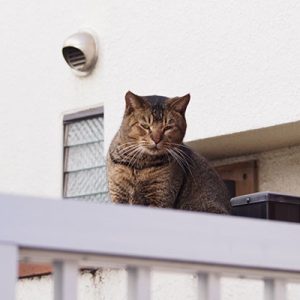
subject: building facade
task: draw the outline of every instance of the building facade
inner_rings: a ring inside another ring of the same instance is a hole
[[[0,192],[41,197],[62,198],[64,188],[64,116],[99,107],[104,109],[103,150],[106,154],[110,141],[120,124],[124,108],[124,95],[129,90],[141,95],[155,94],[169,96],[178,96],[190,93],[191,99],[186,115],[188,124],[186,142],[212,160],[215,167],[221,167],[249,161],[256,161],[255,190],[269,190],[299,195],[300,149],[300,106],[299,101],[300,63],[300,4],[297,0],[281,1],[179,1],[136,1],[130,0],[123,4],[118,1],[66,1],[28,2],[20,1],[2,1],[0,13],[1,19],[2,59],[0,113],[1,142],[0,153]],[[74,74],[64,60],[62,54],[63,41],[71,34],[84,29],[93,30],[98,42],[98,61],[96,67],[89,76],[79,77]],[[49,277],[22,280],[19,284],[19,300],[47,298],[51,293]],[[107,272],[92,278],[90,274],[83,274],[82,279],[97,288],[108,281],[107,299],[113,299],[112,290],[108,288],[120,284],[119,292],[123,295],[123,273]],[[162,275],[157,282],[157,290],[163,281],[170,287],[177,285],[193,286],[193,278],[185,276],[179,280]],[[84,299],[97,299],[97,292],[83,287]],[[174,292],[181,299],[193,299],[185,288],[184,295]],[[102,283],[98,285],[95,279],[102,277]],[[32,282],[38,288],[32,289]],[[115,295],[116,299],[124,297]]]

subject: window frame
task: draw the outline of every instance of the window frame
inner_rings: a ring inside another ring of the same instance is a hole
[[[66,164],[65,155],[65,151],[64,146],[65,148],[66,129],[66,125],[85,120],[100,117],[104,118],[104,105],[92,108],[83,110],[73,113],[65,114],[63,118],[63,153],[62,162],[63,160],[62,167],[63,165],[62,174],[62,197],[66,199],[65,194],[65,187],[66,185],[64,173],[65,173],[65,162]]]

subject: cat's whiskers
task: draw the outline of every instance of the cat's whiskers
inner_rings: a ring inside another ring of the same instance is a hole
[[[131,167],[132,167],[135,161],[135,158],[136,156],[139,152],[139,150],[137,146],[131,153],[130,151],[130,155],[131,157],[128,163],[128,166]]]
[[[135,145],[136,145],[136,142],[125,142],[127,143],[120,144],[117,146],[116,147],[117,151],[118,149],[127,148],[128,146]]]
[[[192,178],[194,182],[196,182],[195,178],[193,174],[192,167],[193,167],[192,160],[185,152],[177,147],[173,147],[168,147],[166,148],[168,152],[174,158],[186,175],[187,175],[187,171],[188,171]],[[167,147],[168,146],[167,144],[171,145],[173,143],[166,143]]]
[[[136,144],[136,141],[130,141],[120,144],[119,143],[117,147],[129,144]]]
[[[118,145],[118,148],[122,148],[118,151],[119,158],[120,157],[122,162],[127,164],[130,166],[134,166],[143,153],[144,153],[143,146],[147,144],[145,141],[140,141],[138,142],[129,142]]]
[[[123,149],[122,149],[117,153],[122,156],[125,155],[125,156],[129,153],[136,148],[137,148],[137,145],[136,144],[128,146]]]
[[[144,153],[144,150],[141,146],[140,151],[140,152],[137,156],[136,161],[140,159]]]
[[[139,144],[135,150],[133,150],[131,161],[130,159],[129,163],[129,166],[132,166],[133,167],[136,163],[138,160],[142,152],[142,149]]]
[[[125,142],[127,143],[120,144],[116,147],[117,149],[122,148],[124,148],[125,146],[125,148],[131,145],[135,145],[138,143],[134,142]]]
[[[128,146],[125,148],[119,151],[119,155],[122,156],[127,156],[131,154],[132,150],[133,150],[139,147],[140,145],[139,143],[135,143],[132,145]]]
[[[193,161],[191,157],[185,152],[182,149],[175,147],[174,150],[175,151],[181,156],[185,159],[186,163],[190,166],[193,166]]]
[[[174,148],[173,150],[182,158],[182,160],[185,164],[186,169],[188,170],[194,182],[196,182],[192,171],[193,163],[192,165],[192,160],[185,152],[178,148]]]
[[[183,151],[182,147],[183,148],[185,148],[189,150],[191,149],[187,146],[183,144],[174,143],[170,142],[166,142],[164,143],[170,146],[172,146],[172,148],[175,148],[180,150]]]
[[[167,151],[174,160],[175,158],[175,160],[184,172],[186,175],[186,170],[184,166],[184,164],[182,164],[182,160],[175,151],[172,150],[174,149],[166,148]]]
[[[186,159],[186,163],[190,165],[191,166],[193,165],[193,161],[191,157],[184,151],[180,148],[183,147],[184,147],[188,149],[190,148],[182,144],[173,143],[169,142],[165,142],[165,143],[167,146],[171,146],[171,149],[177,152],[185,159]]]

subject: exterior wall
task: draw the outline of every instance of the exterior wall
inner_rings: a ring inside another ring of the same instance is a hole
[[[97,272],[93,275],[89,273],[83,274],[80,279],[79,290],[79,296],[78,300],[97,300],[101,299],[118,300],[126,300],[125,271],[110,270],[110,271]],[[152,300],[159,300],[171,299],[175,300],[196,300],[196,280],[194,276],[179,273],[175,274],[163,272],[157,272],[152,275],[153,279],[152,292]],[[243,280],[228,278],[224,278],[221,283],[222,285],[222,299],[226,300],[250,299],[263,300],[263,285],[262,281],[256,280]],[[27,279],[19,281],[18,288],[17,300],[40,300],[43,294],[43,300],[51,300],[53,295],[52,281],[50,276],[46,276],[41,278]]]
[[[255,1],[186,1],[176,0],[155,2],[148,0],[139,1],[129,0],[122,6],[118,0],[88,1],[73,0],[72,5],[66,0],[39,2],[2,1],[0,13],[2,46],[1,51],[2,63],[0,117],[0,192],[52,197],[60,197],[62,186],[62,118],[65,113],[105,104],[105,138],[106,148],[119,125],[124,105],[123,95],[129,89],[139,94],[183,95],[189,91],[193,96],[187,112],[188,130],[186,138],[189,141],[300,120],[299,88],[300,70],[300,45],[299,40],[300,26],[300,2],[296,0],[282,1],[277,0]],[[78,78],[71,73],[62,58],[61,48],[64,38],[82,28],[92,28],[99,38],[99,61],[93,74],[86,78]],[[270,189],[277,185],[283,189],[287,187],[274,176],[280,168],[287,175],[291,169],[295,174],[299,168],[297,150],[292,157],[284,155],[273,164],[274,158],[268,155],[261,159],[261,187]],[[36,280],[22,280],[19,284],[18,300],[47,298],[51,291],[49,278],[43,278],[36,284]],[[86,275],[82,279],[84,299],[104,299],[98,292],[99,285],[95,284],[96,292],[89,289],[92,280]],[[115,287],[119,278],[108,272],[108,299],[112,299],[110,293],[117,291]],[[176,280],[171,280],[170,291],[178,295],[176,287]],[[296,177],[292,177],[290,191],[296,191]],[[293,158],[297,162],[293,168]]]
[[[78,300],[88,300],[111,299],[126,300],[126,290],[125,271],[107,270],[108,271],[92,273],[85,272],[81,275],[78,288]],[[35,277],[31,279],[23,279],[18,282],[17,295],[17,300],[53,300],[53,282],[51,276],[43,276],[41,277]]]
[[[268,152],[264,153],[259,156],[259,166],[260,170],[262,170],[259,174],[259,190],[264,191],[270,190],[276,192],[298,195],[300,195],[300,182],[299,178],[300,170],[300,147],[291,147]]]
[[[249,155],[214,161],[213,163],[215,166],[256,159],[258,163],[258,191],[269,191],[289,194],[296,195],[300,195],[299,175],[300,171],[300,146],[295,146],[293,147],[288,147],[265,152]]]
[[[97,272],[93,275],[89,273],[83,274],[80,279],[78,300],[98,300],[102,299],[117,300],[126,300],[125,271],[109,270],[111,271]],[[168,299],[177,300],[196,300],[196,280],[192,275],[180,274],[173,274],[162,272],[151,275],[153,276],[152,295],[152,300],[164,300]],[[231,278],[226,277],[221,280],[222,300],[237,300],[241,299],[248,300],[248,299],[263,300],[263,282],[259,280]],[[50,276],[45,276],[41,278],[28,279],[19,281],[17,293],[17,300],[40,300],[43,294],[42,300],[52,300],[53,292],[52,281]],[[287,292],[287,300],[294,300],[299,299],[300,291],[300,285],[293,283],[288,285]]]
[[[123,96],[128,89],[141,94],[181,95],[188,92],[192,93],[192,100],[187,113],[188,126],[187,141],[299,120],[300,116],[300,105],[298,100],[300,72],[299,16],[300,4],[298,0],[282,1],[202,1],[183,2],[179,0],[159,2],[130,0],[121,6],[118,0],[102,1],[74,1],[70,5],[69,1],[51,1],[43,2],[3,1],[1,8],[1,35],[4,45],[1,49],[2,62],[0,120],[1,157],[0,192],[6,192],[57,197],[61,195],[62,159],[62,113],[105,103],[105,124],[106,148],[119,125],[124,103]],[[93,74],[86,78],[75,77],[67,67],[60,53],[63,39],[81,28],[91,28],[96,32],[100,44],[99,62]]]

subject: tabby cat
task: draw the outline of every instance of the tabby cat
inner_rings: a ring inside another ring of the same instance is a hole
[[[182,142],[186,131],[185,112],[190,99],[189,94],[182,97],[168,98],[160,96],[139,96],[128,91],[125,97],[126,107],[121,126],[110,146],[107,158],[109,189],[112,201],[116,203],[125,203],[149,206],[226,214],[230,209],[230,204],[226,188],[218,174],[211,168],[205,158],[195,153]]]

